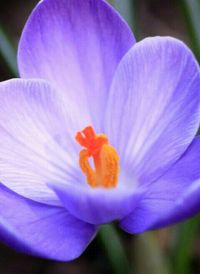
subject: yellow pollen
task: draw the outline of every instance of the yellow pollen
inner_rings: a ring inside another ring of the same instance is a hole
[[[81,131],[77,133],[75,137],[77,141],[84,149],[80,151],[79,160],[80,167],[82,171],[86,176],[88,184],[93,188],[100,187],[108,188],[112,188],[116,187],[118,182],[119,168],[119,157],[117,152],[114,147],[110,145],[107,137],[103,134],[96,134],[94,130],[90,125]],[[93,158],[94,168],[91,167],[89,160],[90,156]]]

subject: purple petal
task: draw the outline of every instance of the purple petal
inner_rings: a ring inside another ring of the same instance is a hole
[[[178,200],[177,198],[176,204],[173,208],[169,209],[169,211],[164,212],[163,216],[154,223],[151,228],[152,229],[158,228],[173,224],[187,219],[191,217],[200,212],[200,198],[199,200],[200,194],[200,179],[197,180],[197,181],[192,184],[191,185],[184,193]]]
[[[179,161],[163,176],[155,182],[148,186],[148,190],[135,210],[131,215],[122,220],[121,226],[125,230],[131,233],[135,233],[142,232],[149,229],[162,227],[179,221],[192,216],[200,210],[200,199],[199,201],[200,186],[199,182],[200,178],[200,153],[199,155],[200,147],[200,137],[197,137]]]
[[[90,187],[78,187],[70,185],[64,186],[56,184],[51,184],[52,189],[56,192],[59,198],[65,207],[71,214],[77,218],[89,223],[97,225],[107,223],[116,220],[118,220],[129,214],[133,211],[142,195],[142,193],[137,192],[133,189],[118,187],[115,189],[94,189]]]
[[[72,216],[64,209],[60,207],[55,207],[41,204],[21,197],[15,194],[1,185],[0,186],[0,239],[16,250],[30,254],[60,261],[68,261],[74,259],[80,255],[84,250],[94,236],[95,234],[95,227],[78,220]]]
[[[102,112],[106,104],[108,91],[116,67],[123,56],[135,41],[130,29],[122,19],[106,2],[99,0],[44,0],[39,3],[31,15],[25,28],[19,46],[18,60],[20,73],[23,78],[41,78],[50,80],[58,89],[67,106],[66,111],[71,115],[84,118],[87,112],[92,116],[92,122],[98,132],[103,117]]]
[[[9,188],[22,195],[31,199],[51,204],[58,204],[59,202],[53,191],[48,188],[46,184],[50,182],[55,182],[63,183],[72,181],[79,182],[82,175],[77,164],[78,152],[76,154],[74,146],[75,142],[74,138],[74,134],[68,131],[67,121],[62,114],[60,110],[60,104],[56,93],[46,82],[39,80],[21,80],[17,79],[4,82],[0,84],[0,138],[1,142],[0,151],[0,181]]]
[[[165,37],[166,38],[157,37],[155,38],[148,38],[136,44],[127,54],[121,62],[115,75],[110,94],[106,124],[107,128],[106,132],[110,138],[112,143],[118,150],[121,157],[121,161],[123,168],[133,175],[142,183],[148,183],[156,179],[174,163],[184,152],[191,142],[198,128],[200,117],[200,72],[196,61],[191,51],[181,42],[173,38]]]

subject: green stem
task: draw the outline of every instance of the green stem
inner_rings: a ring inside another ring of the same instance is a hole
[[[118,233],[114,226],[115,225],[104,225],[99,232],[99,237],[100,235],[101,242],[106,252],[109,261],[113,270],[116,274],[129,274],[130,272],[130,268],[124,248],[121,241]]]
[[[18,74],[17,69],[16,55],[16,51],[9,40],[5,32],[1,26],[0,27],[0,54],[3,59],[5,62],[12,75],[15,76]]]

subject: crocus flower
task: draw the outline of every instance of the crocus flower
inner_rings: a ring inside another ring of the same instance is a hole
[[[100,225],[117,220],[122,229],[130,233],[137,233],[170,225],[196,214],[200,208],[200,152],[200,137],[195,137],[200,119],[200,73],[198,65],[190,49],[177,39],[166,37],[148,38],[136,43],[132,32],[120,16],[103,0],[43,0],[36,6],[25,27],[19,44],[18,63],[21,78],[2,82],[0,86],[0,182],[0,232],[1,240],[20,251],[35,255],[62,261],[71,260],[79,256],[94,237]]]

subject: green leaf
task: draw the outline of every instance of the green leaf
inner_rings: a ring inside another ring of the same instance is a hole
[[[197,239],[199,224],[200,226],[200,215],[189,220],[188,221],[177,226],[176,231],[176,242],[175,247],[172,254],[173,266],[173,273],[176,274],[183,274],[190,273],[191,253],[192,247],[195,242],[196,237]]]
[[[200,1],[198,0],[181,0],[179,3],[184,16],[186,25],[188,29],[188,34],[190,38],[193,50],[195,52],[196,56],[200,62]]]
[[[137,33],[137,28],[136,11],[136,5],[135,0],[110,0],[107,2],[110,2],[119,12],[122,16],[127,22],[129,25],[134,31],[134,33]]]
[[[17,76],[18,73],[17,70],[16,51],[12,44],[8,38],[5,32],[1,26],[0,24],[0,55],[3,59],[9,70],[12,75],[13,76]]]

